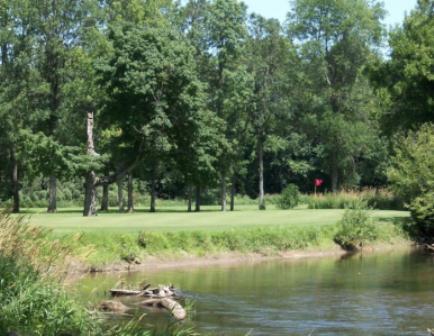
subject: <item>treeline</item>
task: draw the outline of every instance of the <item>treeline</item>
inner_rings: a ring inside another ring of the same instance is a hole
[[[221,210],[234,209],[234,194],[241,193],[259,198],[259,208],[265,209],[264,194],[279,192],[289,183],[295,183],[304,191],[311,191],[314,177],[323,179],[327,190],[385,185],[393,134],[418,128],[423,123],[433,121],[433,1],[420,0],[401,27],[395,27],[389,35],[390,55],[385,57],[386,30],[382,22],[385,12],[380,2],[363,0],[295,0],[285,23],[248,13],[245,5],[235,0],[191,0],[183,5],[173,0],[56,0],[9,0],[0,2],[0,200],[12,199],[14,213],[20,211],[20,189],[38,179],[47,189],[48,212],[57,211],[57,181],[83,180],[84,216],[95,215],[97,190],[102,189],[102,210],[107,209],[109,185],[127,180],[128,208],[133,209],[133,180],[144,181],[150,196],[150,210],[155,212],[157,194],[187,197],[190,209],[200,210],[201,196],[206,190],[219,188]]]

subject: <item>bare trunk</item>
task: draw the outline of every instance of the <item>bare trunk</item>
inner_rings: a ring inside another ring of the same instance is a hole
[[[128,190],[127,211],[131,213],[132,212],[134,211],[134,207],[133,188],[133,177],[131,173],[129,173],[128,176]]]
[[[54,175],[49,177],[48,194],[48,207],[47,212],[50,213],[55,213],[57,210],[57,179]]]
[[[236,178],[237,177],[233,176],[231,186],[230,203],[230,211],[234,211],[235,205],[235,201],[236,183]]]
[[[12,191],[13,203],[12,212],[15,213],[19,213],[20,209],[20,201],[19,186],[18,165],[14,152],[11,153],[12,169],[11,179],[12,185]]]
[[[220,188],[221,196],[221,211],[226,211],[227,205],[226,197],[227,193],[226,188],[226,178],[224,173],[222,173],[221,176],[221,184]]]
[[[201,190],[200,186],[196,186],[195,205],[195,210],[196,212],[200,212],[201,204]]]
[[[192,188],[190,185],[188,188],[188,210],[186,211],[191,212],[192,212]]]
[[[87,217],[94,216],[95,216],[97,212],[96,205],[96,174],[93,172],[95,171],[91,171],[87,174],[85,182],[85,196],[84,203],[83,216]]]
[[[264,175],[263,154],[263,143],[259,140],[258,147],[258,164],[259,184],[259,208],[260,210],[264,210],[266,209],[264,193]]]
[[[109,209],[109,184],[107,183],[103,183],[102,188],[102,194],[101,207],[101,211],[108,211]]]
[[[87,173],[85,184],[85,193],[83,215],[86,217],[95,216],[97,212],[96,205],[96,190],[97,178],[95,172],[92,170]],[[94,144],[93,134],[94,120],[94,116],[93,112],[88,112],[87,115],[87,151],[87,155],[92,156],[96,155]]]
[[[117,184],[118,202],[118,208],[119,212],[124,212],[125,208],[123,192],[123,182],[121,177],[118,177],[117,180]]]
[[[150,208],[150,212],[155,212],[156,210],[156,181],[154,176],[153,175],[151,182],[151,193]]]

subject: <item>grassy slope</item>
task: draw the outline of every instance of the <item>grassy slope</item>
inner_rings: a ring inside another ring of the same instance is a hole
[[[161,232],[174,231],[223,231],[232,229],[265,227],[274,226],[316,226],[334,224],[342,217],[344,210],[335,209],[327,210],[316,210],[300,209],[283,211],[279,210],[258,211],[252,206],[245,206],[239,211],[222,213],[211,207],[207,207],[202,213],[188,213],[177,208],[168,208],[156,213],[150,213],[140,209],[132,214],[120,214],[115,212],[107,213],[99,213],[97,217],[89,218],[84,218],[78,210],[65,210],[55,214],[47,214],[43,212],[27,211],[28,214],[32,214],[29,220],[31,224],[39,225],[53,229],[55,233],[90,232],[105,232],[128,233],[143,231],[157,231]],[[395,218],[407,217],[409,213],[400,211],[382,211],[376,210],[371,212],[373,217],[389,222]]]
[[[187,213],[180,208],[168,207],[157,213],[151,213],[140,209],[132,214],[121,214],[114,211],[109,213],[100,213],[97,217],[89,218],[82,217],[80,211],[71,209],[60,211],[56,214],[47,214],[42,210],[31,209],[27,211],[30,223],[53,229],[53,237],[60,237],[61,241],[72,248],[74,254],[81,257],[82,261],[95,267],[133,258],[143,259],[150,255],[174,257],[182,257],[187,254],[201,256],[231,252],[272,254],[281,251],[311,248],[328,248],[334,246],[333,238],[337,228],[336,224],[342,217],[344,210],[335,209],[327,210],[312,210],[306,209],[257,211],[255,206],[242,206],[239,211],[222,213],[215,207],[207,207],[201,213]],[[408,217],[408,212],[375,210],[370,212],[380,231],[379,240],[390,241],[403,236],[393,223],[398,219]]]

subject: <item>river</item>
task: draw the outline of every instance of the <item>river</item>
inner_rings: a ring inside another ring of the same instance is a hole
[[[194,301],[194,315],[188,325],[193,324],[199,331],[219,335],[286,335],[427,335],[426,329],[434,326],[434,256],[415,252],[404,251],[383,254],[357,255],[351,257],[293,260],[277,260],[237,265],[176,269],[128,274],[101,274],[87,276],[74,284],[75,293],[83,300],[96,303],[106,297],[106,291],[121,281],[131,285],[146,282],[157,284],[171,283],[183,290],[188,298]],[[143,319],[146,326],[160,326],[168,322],[168,316],[151,314]]]

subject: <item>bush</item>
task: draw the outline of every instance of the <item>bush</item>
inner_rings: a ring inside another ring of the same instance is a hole
[[[359,203],[354,208],[346,210],[341,220],[338,224],[338,231],[335,236],[335,242],[346,249],[353,250],[361,248],[367,242],[376,240],[378,236],[377,228],[370,218],[363,203]]]
[[[282,192],[278,200],[277,205],[280,209],[289,209],[293,208],[298,205],[300,198],[300,194],[299,190],[297,186],[293,184],[289,184]]]
[[[416,198],[410,205],[411,215],[412,218],[417,227],[418,231],[423,235],[431,239],[434,237],[434,192],[430,192]]]

